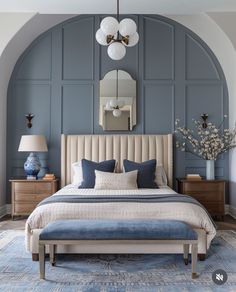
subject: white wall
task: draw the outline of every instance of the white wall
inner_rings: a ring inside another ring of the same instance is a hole
[[[42,15],[31,13],[16,14],[8,13],[2,13],[0,16],[0,138],[0,206],[5,203],[5,173],[6,163],[5,159],[6,153],[6,99],[8,82],[12,71],[18,58],[25,49],[39,34],[60,22],[72,16],[60,15]],[[235,37],[232,29],[230,33],[231,25],[236,26],[236,19],[234,22],[234,17],[231,17],[232,22],[228,27],[228,32],[225,22],[226,15],[215,15],[199,14],[197,15],[186,15],[180,16],[166,15],[189,28],[201,37],[205,41],[215,54],[219,61],[223,69],[228,84],[230,108],[230,125],[232,126],[236,118],[236,54],[234,46],[229,38]],[[230,163],[230,170],[231,190],[230,201],[236,208],[236,165],[236,153],[232,151]]]

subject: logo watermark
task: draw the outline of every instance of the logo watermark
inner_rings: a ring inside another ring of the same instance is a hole
[[[212,275],[212,279],[214,283],[218,285],[222,285],[226,282],[228,278],[227,274],[224,270],[220,269],[216,270],[215,270]]]

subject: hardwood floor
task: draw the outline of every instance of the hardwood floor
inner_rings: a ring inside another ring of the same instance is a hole
[[[17,230],[23,230],[25,226],[26,219],[16,219],[13,221],[9,215],[0,219],[0,230],[10,230],[8,229]],[[215,221],[216,224],[219,230],[232,230],[236,231],[236,219],[232,218],[230,215],[226,215],[224,221]]]
[[[229,215],[225,215],[225,220],[223,221],[215,221],[216,224],[219,230],[232,230],[236,231],[236,219],[235,219]]]
[[[15,219],[14,221],[10,218],[12,217],[8,215],[0,219],[0,230],[24,230],[25,226],[26,218]]]

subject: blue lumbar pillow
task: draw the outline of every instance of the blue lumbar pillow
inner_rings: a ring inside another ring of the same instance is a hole
[[[103,161],[99,163],[91,161],[86,159],[82,159],[81,162],[82,166],[83,180],[79,188],[94,188],[95,184],[95,170],[97,170],[105,172],[114,172],[115,167],[116,163],[116,160],[109,160]]]
[[[134,170],[138,170],[138,174],[137,179],[138,188],[158,188],[158,186],[155,181],[156,167],[156,159],[149,160],[141,163],[136,163],[136,162],[125,159],[123,162],[125,172],[129,172]]]

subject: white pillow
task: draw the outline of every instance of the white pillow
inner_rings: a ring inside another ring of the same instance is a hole
[[[95,170],[95,189],[99,189],[101,190],[103,189],[120,190],[137,189],[137,176],[138,172],[137,170],[125,173],[112,173]]]
[[[156,177],[155,182],[156,182],[158,186],[167,186],[167,177],[163,166],[161,165],[163,164],[160,164],[156,166]]]
[[[80,186],[83,180],[83,176],[82,167],[81,159],[80,161],[73,163],[72,165],[73,173],[74,171],[72,182],[73,185],[76,185]]]

